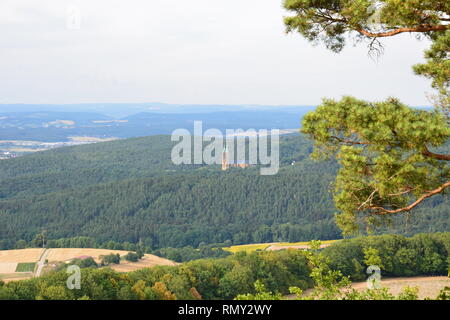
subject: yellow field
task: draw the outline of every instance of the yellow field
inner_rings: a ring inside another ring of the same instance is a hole
[[[274,244],[275,243],[265,243],[261,244],[257,244],[239,245],[227,247],[224,247],[223,250],[228,251],[234,253],[243,251],[248,252],[250,252],[258,250],[264,250],[270,246]]]
[[[53,248],[48,250],[47,260],[50,262],[62,262],[69,261],[81,256],[91,256],[96,262],[100,262],[100,255],[119,254],[120,256],[127,255],[128,251],[117,250],[101,249],[79,248]]]
[[[308,242],[299,242],[295,243],[277,243],[272,245],[265,249],[268,251],[280,250],[287,249],[306,249],[310,248]],[[340,240],[328,240],[326,241],[321,241],[321,245],[320,248],[324,248],[330,246],[334,243],[335,243]]]
[[[239,245],[227,247],[223,248],[223,250],[228,251],[234,253],[243,251],[248,252],[259,250],[266,250],[268,251],[286,249],[290,248],[297,249],[304,249],[308,248],[308,242],[298,242],[294,243],[284,242],[278,242],[276,243],[263,243],[255,244]],[[321,241],[321,248],[326,247],[340,240],[327,240],[325,241]]]
[[[281,246],[295,246],[308,245],[309,241],[304,241],[306,242],[297,242],[293,243],[285,242],[274,243],[274,245]],[[321,244],[331,244],[341,240],[326,240],[322,241],[321,239]]]
[[[174,266],[178,264],[173,261],[149,254],[145,254],[143,258],[137,262],[130,262],[125,260],[121,260],[120,264],[116,265],[109,266],[116,271],[121,272],[127,272],[134,271],[140,269],[146,268],[163,265],[170,266]]]
[[[0,253],[0,263],[8,263],[6,262],[20,263],[37,262],[43,252],[43,248],[32,248],[30,249],[8,250],[1,250]]]

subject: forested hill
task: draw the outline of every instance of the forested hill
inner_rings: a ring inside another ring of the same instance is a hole
[[[196,174],[200,171],[218,172],[218,166],[183,165],[174,165],[171,160],[171,149],[177,143],[171,141],[170,136],[164,135],[159,135],[77,146],[60,148],[32,154],[17,158],[0,161],[0,199],[15,197],[23,197],[85,186],[95,184],[134,178],[141,178],[162,175],[185,173],[192,173]],[[307,159],[312,149],[311,142],[298,135],[281,136],[280,147],[280,160],[283,165],[289,165],[294,161]]]
[[[340,237],[340,233],[333,221],[334,210],[329,190],[338,166],[333,162],[313,162],[307,158],[311,150],[311,144],[299,135],[281,137],[281,153],[282,167],[276,176],[260,176],[258,168],[241,169],[237,168],[222,172],[219,166],[174,166],[170,160],[171,143],[169,136],[157,136],[124,140],[58,149],[0,162],[1,195],[0,206],[0,248],[12,248],[19,239],[29,241],[45,229],[49,238],[55,239],[82,236],[89,236],[99,241],[134,242],[142,240],[146,246],[154,249],[166,247],[196,246],[202,243],[220,243],[228,240],[236,244],[253,242],[296,241],[315,239],[331,239]],[[406,233],[422,231],[443,231],[448,229],[448,203],[443,203],[441,198],[434,198],[410,220],[403,219],[396,230]]]
[[[157,174],[166,174],[174,171],[191,170],[196,168],[189,166],[175,166],[170,160],[170,153],[173,145],[169,136],[151,136],[140,138],[133,138],[102,143],[60,148],[36,153],[13,159],[4,160],[0,162],[0,198],[23,197],[34,194],[39,194],[63,190],[64,189],[131,178],[148,177]]]

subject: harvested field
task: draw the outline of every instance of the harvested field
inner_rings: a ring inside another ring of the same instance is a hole
[[[386,278],[382,279],[381,283],[382,287],[387,287],[393,295],[397,295],[401,293],[403,287],[407,286],[412,287],[419,287],[419,298],[423,299],[428,297],[433,299],[436,298],[440,291],[442,289],[446,286],[450,286],[450,278],[445,276],[436,276],[434,277],[408,277],[390,278]],[[367,288],[367,282],[359,282],[357,283],[353,283],[352,287],[358,290],[362,290]]]
[[[0,265],[0,274],[4,274],[15,273],[18,263],[12,262],[1,262]]]
[[[43,248],[29,248],[31,249],[8,250],[4,250],[0,251],[0,263],[12,262],[17,263],[24,263],[37,262],[43,252]],[[1,270],[0,273],[2,273]]]
[[[44,255],[44,249],[32,249],[12,250],[0,251],[0,280],[7,282],[26,279],[33,277],[33,272],[39,259],[41,259],[46,271],[52,270],[59,262],[68,262],[76,258],[90,256],[99,264],[101,255],[118,254],[122,257],[126,255],[129,251],[102,249],[80,248],[52,248],[46,250]],[[114,265],[110,265],[111,268],[119,272],[127,272],[161,265],[170,266],[178,265],[173,261],[149,254],[145,254],[143,258],[137,262],[129,262],[122,258],[120,264]],[[44,260],[48,260],[48,265],[44,266]],[[36,274],[39,275],[39,268]]]
[[[137,262],[129,262],[125,260],[121,260],[121,263],[117,265],[111,265],[110,267],[116,271],[121,272],[125,272],[134,271],[140,269],[152,267],[162,265],[169,266],[173,266],[178,264],[173,261],[149,254],[145,254],[143,258]]]
[[[83,256],[89,256],[93,258],[96,262],[100,262],[100,256],[104,255],[108,255],[112,253],[115,254],[119,254],[120,256],[127,255],[128,251],[117,250],[101,249],[79,248],[54,248],[48,249],[48,253],[47,260],[50,262],[62,262],[69,261],[75,258]]]
[[[401,293],[403,288],[407,286],[412,287],[418,287],[419,289],[418,295],[421,300],[428,298],[435,299],[443,288],[450,285],[450,277],[442,276],[420,276],[416,277],[409,277],[387,278],[381,278],[381,286],[384,288],[388,288],[390,293],[397,296]],[[359,291],[367,289],[367,282],[358,282],[352,283],[351,287]],[[303,292],[304,297],[310,295],[313,289],[308,289]],[[289,300],[296,299],[296,295],[292,294],[285,296]]]

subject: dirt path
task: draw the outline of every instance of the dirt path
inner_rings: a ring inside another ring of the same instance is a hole
[[[50,249],[44,249],[44,251],[41,256],[39,261],[38,262],[38,266],[35,275],[35,277],[39,277],[41,275],[43,267],[45,266],[45,262],[50,251]]]

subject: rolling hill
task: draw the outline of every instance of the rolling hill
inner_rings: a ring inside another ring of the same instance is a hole
[[[334,208],[329,190],[338,166],[333,162],[313,162],[307,158],[311,150],[311,143],[299,135],[283,136],[280,144],[281,170],[276,176],[260,176],[257,167],[242,169],[236,168],[223,173],[218,166],[174,166],[170,160],[171,143],[169,136],[153,136],[56,149],[0,162],[0,249],[14,248],[19,240],[31,241],[39,233],[45,230],[50,239],[69,238],[83,236],[89,237],[101,243],[110,241],[134,243],[141,241],[147,248],[154,249],[169,247],[197,246],[203,243],[230,243],[235,244],[288,241],[295,242],[319,238],[323,240],[340,238],[340,233],[333,220]],[[407,219],[403,216],[395,220],[391,231],[409,234],[424,231],[430,232],[448,230],[448,198],[438,197],[432,199]]]

